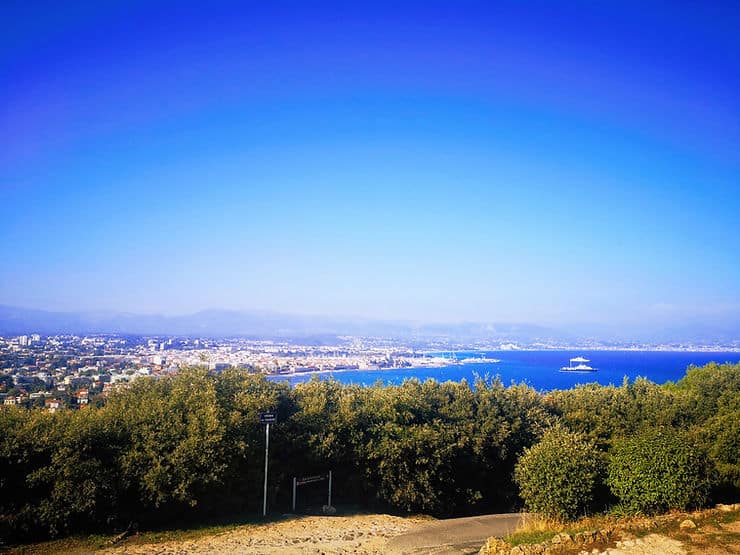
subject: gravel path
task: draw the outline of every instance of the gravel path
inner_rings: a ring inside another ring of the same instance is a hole
[[[514,530],[521,524],[523,515],[519,513],[510,513],[449,519],[433,521],[414,527],[410,530],[391,539],[387,545],[387,554],[420,555],[443,554],[458,555],[476,553],[491,535],[501,537]]]

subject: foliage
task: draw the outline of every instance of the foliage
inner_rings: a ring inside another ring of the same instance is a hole
[[[539,443],[525,451],[516,466],[515,478],[527,507],[548,517],[564,520],[572,520],[589,508],[594,499],[600,476],[602,462],[596,447],[582,435],[558,427],[547,432]]]
[[[691,366],[684,377],[674,386],[677,391],[684,394],[690,399],[692,416],[698,424],[714,416],[722,405],[727,405],[740,391],[740,364],[724,364],[710,363],[702,367]]]
[[[3,515],[2,526],[21,534],[46,534],[54,535],[105,523],[114,510],[116,495],[114,484],[116,438],[112,437],[104,419],[92,419],[85,412],[71,412],[56,414],[14,408],[0,413],[3,434],[0,443],[0,466],[3,477],[0,481],[0,515]]]
[[[666,428],[657,428],[616,442],[610,457],[607,482],[613,493],[629,511],[652,514],[672,509],[684,509],[700,506],[706,502],[709,491],[709,464],[703,452],[694,444],[686,433]]]
[[[698,430],[698,434],[717,472],[715,487],[718,491],[718,496],[729,501],[735,501],[736,494],[740,489],[740,393],[736,393],[733,397],[727,397],[719,406],[716,414],[707,420]]]
[[[620,387],[591,384],[576,387],[572,389],[552,391],[545,396],[545,405],[571,430],[585,434],[603,449],[608,449],[613,439],[632,434],[646,427],[663,426],[674,427],[685,427],[692,419],[688,399],[675,390],[657,385],[644,378],[639,378],[630,384],[626,379]]]
[[[118,422],[125,423],[125,443],[121,451],[119,462],[121,488],[129,504],[127,517],[135,515],[139,506],[158,510],[167,504],[194,507],[206,496],[211,488],[221,484],[226,465],[224,436],[225,428],[216,393],[215,378],[203,369],[190,369],[171,379],[151,380],[137,380],[130,389],[114,396],[102,413],[108,412]]]
[[[260,411],[277,411],[279,421],[271,428],[268,506],[281,511],[290,507],[291,478],[333,470],[336,500],[382,510],[422,511],[445,516],[508,511],[521,505],[516,483],[528,507],[564,518],[575,516],[598,500],[600,456],[611,449],[610,482],[624,509],[660,510],[665,507],[700,504],[709,498],[734,500],[740,491],[740,365],[713,365],[691,369],[679,383],[659,386],[641,378],[617,387],[590,385],[542,394],[523,384],[505,387],[499,379],[477,379],[475,384],[410,380],[399,386],[358,386],[317,379],[292,387],[237,368],[214,375],[202,368],[185,369],[173,377],[138,378],[128,388],[115,392],[105,404],[51,414],[41,409],[0,408],[0,539],[38,538],[82,531],[121,529],[134,522],[150,526],[226,513],[257,514],[261,508],[265,433],[257,418]],[[650,434],[656,426],[663,426],[661,434]],[[717,470],[708,475],[708,464]]]

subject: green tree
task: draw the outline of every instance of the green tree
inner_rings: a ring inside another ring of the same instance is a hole
[[[116,518],[118,507],[116,484],[117,475],[116,458],[120,444],[116,429],[104,414],[85,411],[68,411],[55,414],[36,412],[32,424],[37,448],[47,461],[26,476],[26,487],[36,492],[37,499],[23,508],[23,512],[51,535],[55,536],[74,530],[91,530],[110,523]]]
[[[219,511],[256,511],[261,506],[264,451],[264,426],[259,423],[259,413],[265,411],[276,411],[278,416],[278,423],[271,426],[270,449],[272,454],[270,466],[270,506],[275,506],[275,495],[281,489],[286,490],[290,474],[303,461],[295,456],[300,452],[291,430],[291,417],[295,411],[290,393],[291,389],[286,383],[277,383],[239,368],[229,368],[214,378],[221,422],[224,427],[224,434],[222,440],[224,471],[220,487],[212,489],[211,501]]]
[[[204,368],[184,370],[175,377],[162,379],[138,378],[130,388],[110,397],[108,405],[102,410],[112,414],[121,425],[127,437],[119,459],[121,487],[126,497],[129,518],[166,517],[166,509],[176,512],[197,506],[222,484],[228,461],[224,445],[225,425],[216,392],[216,380]]]
[[[620,387],[592,384],[580,385],[568,390],[557,390],[546,393],[545,404],[568,428],[576,432],[583,433],[596,442],[601,449],[608,450],[614,439],[630,435],[646,427],[665,426],[687,427],[691,423],[690,410],[684,395],[674,390],[657,385],[644,378],[638,378],[631,383],[626,378]]]
[[[686,395],[690,402],[690,411],[695,422],[700,423],[716,415],[722,405],[726,405],[740,393],[740,364],[724,364],[710,363],[702,367],[689,367],[685,376],[675,384],[667,384],[665,388],[677,391]]]
[[[555,420],[545,409],[542,396],[529,386],[522,384],[505,387],[498,377],[490,380],[478,379],[475,385],[475,403],[473,447],[476,458],[475,467],[466,469],[465,474],[481,493],[481,510],[494,511],[508,511],[519,502],[518,494],[514,481],[514,470],[517,462],[525,449],[535,444]]]
[[[74,530],[90,529],[109,524],[117,506],[116,477],[116,458],[119,441],[102,415],[94,411],[66,411],[56,414],[33,410],[12,409],[0,411],[0,477],[0,519],[3,523],[4,537],[35,537],[54,536]]]
[[[528,509],[561,520],[570,520],[589,509],[593,503],[600,481],[602,459],[595,445],[582,435],[559,428],[555,428],[545,433],[541,441],[524,452],[516,467],[515,478]]]
[[[687,433],[667,428],[657,428],[617,441],[610,454],[607,483],[613,493],[627,510],[651,514],[673,509],[684,509],[702,506],[707,500],[710,483],[710,466],[705,455]]]

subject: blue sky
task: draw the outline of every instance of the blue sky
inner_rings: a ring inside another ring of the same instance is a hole
[[[70,2],[68,8],[41,2],[3,2],[0,12],[0,219],[4,249],[0,283],[0,304],[59,310],[106,309],[177,314],[215,307],[431,321],[510,321],[562,324],[664,325],[676,321],[740,322],[740,8],[737,3],[625,2],[453,2],[387,3],[181,2]]]

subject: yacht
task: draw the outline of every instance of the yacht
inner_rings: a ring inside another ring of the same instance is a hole
[[[569,359],[569,365],[567,366],[561,367],[560,372],[594,372],[598,370],[598,369],[592,367],[587,364],[591,361],[582,357],[578,357]],[[576,364],[574,367],[574,362]]]
[[[459,364],[483,363],[500,363],[501,359],[490,358],[482,357],[470,357],[459,360]]]

